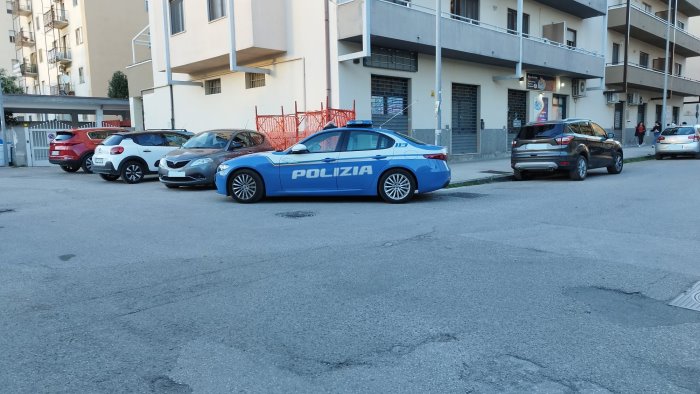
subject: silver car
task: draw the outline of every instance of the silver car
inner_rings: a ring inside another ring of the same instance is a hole
[[[700,125],[686,125],[669,127],[665,129],[658,138],[656,142],[655,158],[660,161],[665,156],[691,155],[700,159]]]

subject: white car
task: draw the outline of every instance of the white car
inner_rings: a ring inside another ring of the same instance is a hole
[[[656,143],[655,158],[659,160],[666,156],[676,157],[682,155],[690,155],[700,159],[700,125],[683,125],[666,128],[657,139]]]
[[[107,181],[114,181],[121,177],[127,183],[131,184],[141,182],[146,175],[158,173],[159,161],[170,151],[180,148],[190,138],[186,134],[175,131],[145,131],[113,134],[96,147],[93,157],[93,172],[98,174]]]

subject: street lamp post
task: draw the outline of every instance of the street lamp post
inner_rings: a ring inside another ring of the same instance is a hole
[[[666,45],[665,50],[664,69],[664,82],[662,102],[662,112],[661,126],[662,131],[665,126],[667,114],[667,105],[668,85],[669,69],[671,65],[669,61],[670,37],[671,21],[671,12],[672,0],[668,0],[668,5],[667,26],[666,37]]]
[[[436,56],[435,95],[435,113],[436,117],[435,140],[435,145],[441,145],[441,134],[442,130],[441,117],[441,101],[442,97],[441,84],[442,65],[441,46],[441,0],[436,0],[436,38],[435,49]]]
[[[6,126],[4,112],[4,96],[2,82],[0,79],[0,114],[2,115],[0,118],[0,126],[2,130],[3,149],[4,157],[4,164],[9,166],[10,160]]]

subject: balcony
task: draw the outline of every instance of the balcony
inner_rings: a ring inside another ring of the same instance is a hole
[[[534,0],[540,3],[578,17],[583,19],[606,15],[607,0],[573,0],[569,1],[555,0]]]
[[[34,77],[38,76],[38,66],[37,64],[27,63],[22,63],[19,65],[21,75],[27,77]]]
[[[69,23],[65,9],[57,8],[52,6],[49,11],[45,12],[43,18],[45,27],[45,31],[53,29],[61,29],[67,27]]]
[[[280,56],[287,51],[287,0],[236,0],[234,4],[236,55],[238,65],[246,65]],[[229,68],[230,42],[230,20],[227,16],[208,23],[194,23],[187,25],[187,29],[170,37],[172,72],[194,74]],[[207,7],[202,7],[200,2],[184,2],[184,14],[193,20],[207,20]]]
[[[19,48],[20,47],[32,47],[36,45],[36,44],[33,32],[28,32],[21,30],[15,33],[14,40],[15,46]]]
[[[700,16],[700,0],[678,0],[678,11],[683,14],[689,17]]]
[[[52,85],[50,88],[50,94],[56,96],[71,96],[75,95],[72,84],[68,83],[64,84]]]
[[[630,36],[641,41],[651,44],[661,49],[665,49],[666,41],[667,21],[632,5],[630,15]],[[700,56],[700,38],[690,34],[686,31],[672,25],[671,32],[671,42],[675,43],[675,53],[684,57],[691,57]],[[608,17],[608,28],[615,31],[625,34],[626,30],[626,7],[623,5],[610,7]]]
[[[519,59],[519,37],[511,33],[504,27],[493,26],[482,22],[444,13],[442,23],[442,51],[443,57],[502,67],[515,67]],[[399,1],[395,3],[379,0],[370,0],[371,23],[370,30],[372,45],[407,50],[431,55],[435,54],[435,10]],[[523,39],[523,68],[530,72],[578,78],[601,78],[604,74],[605,59],[602,55],[579,48],[575,48],[550,40],[529,35]],[[362,1],[351,0],[338,5],[338,36],[340,41],[361,42],[363,26],[362,13]]]
[[[70,48],[53,48],[47,52],[48,60],[49,63],[57,63],[66,65],[72,63],[72,58]]]
[[[31,1],[27,0],[15,0],[11,2],[12,4],[12,11],[13,15],[18,16],[32,16],[32,5]]]
[[[658,92],[663,96],[664,72],[647,68],[634,64],[629,64],[627,69],[628,87],[631,88]],[[668,82],[668,88],[673,94],[686,97],[689,96],[700,96],[700,81],[695,80],[679,76],[669,75]],[[615,65],[607,65],[605,75],[606,85],[623,87],[623,78],[624,64],[617,64]]]

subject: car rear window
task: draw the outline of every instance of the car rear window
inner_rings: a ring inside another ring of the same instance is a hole
[[[662,133],[662,135],[668,136],[677,135],[692,135],[695,133],[695,129],[692,127],[677,127],[675,128],[669,128],[665,129]]]
[[[103,139],[102,145],[109,146],[115,146],[120,144],[124,138],[124,136],[122,135],[115,135],[117,134],[107,137],[104,141]]]
[[[518,139],[551,138],[562,134],[562,124],[556,123],[552,124],[539,124],[522,126],[517,136]]]
[[[427,145],[426,143],[415,138],[402,133],[397,132],[397,134],[401,136],[401,138],[405,139],[417,145]]]
[[[61,131],[57,132],[56,136],[53,141],[57,141],[55,142],[61,141],[65,141],[70,139],[75,135],[71,132],[65,131]]]

